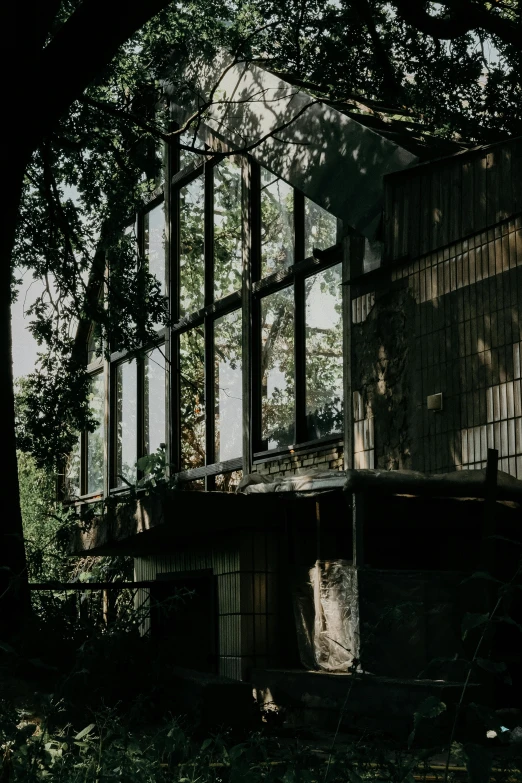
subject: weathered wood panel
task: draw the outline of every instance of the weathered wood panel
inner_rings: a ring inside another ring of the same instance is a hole
[[[384,257],[386,261],[408,258],[414,259],[481,231],[519,213],[522,209],[522,140],[518,139],[421,165],[385,177],[384,220]]]

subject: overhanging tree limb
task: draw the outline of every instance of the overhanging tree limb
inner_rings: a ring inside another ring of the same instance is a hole
[[[517,50],[522,50],[522,38],[520,24],[513,20],[499,15],[494,9],[488,10],[482,2],[473,2],[473,0],[447,0],[444,4],[448,9],[448,14],[443,17],[431,15],[427,9],[428,4],[425,0],[421,2],[411,2],[411,0],[394,0],[394,4],[400,17],[408,24],[420,31],[437,39],[453,40],[473,31],[480,29],[499,38],[505,43],[514,46]]]

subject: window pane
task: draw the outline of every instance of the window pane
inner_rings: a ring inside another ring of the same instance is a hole
[[[180,190],[180,314],[182,315],[196,311],[202,308],[204,303],[204,184],[202,178],[198,178]]]
[[[242,455],[242,317],[240,309],[215,321],[214,335],[215,399],[215,461],[220,462],[238,457]]]
[[[215,490],[227,493],[235,493],[243,477],[243,470],[237,470],[229,473],[219,474],[215,476]]]
[[[313,248],[326,249],[337,243],[337,218],[332,215],[318,205],[306,198],[305,199],[305,257],[311,257],[313,254]]]
[[[261,276],[265,277],[294,263],[294,231],[293,190],[290,186],[265,169],[261,169]]]
[[[166,394],[165,390],[166,382],[164,346],[160,346],[147,354],[145,358],[144,369],[144,402],[145,454],[153,454],[159,449],[160,445],[166,443],[166,415],[165,406]]]
[[[262,438],[265,448],[277,448],[292,444],[294,440],[294,308],[293,286],[277,292],[263,299],[261,305],[262,330],[261,367],[262,389]]]
[[[67,460],[65,471],[65,477],[64,500],[71,500],[81,495],[80,480],[81,450],[80,441],[79,436]]]
[[[343,413],[342,299],[342,286],[341,263],[306,280],[306,416],[308,436],[310,440],[342,431]]]
[[[203,327],[190,330],[180,336],[180,385],[181,407],[180,413],[181,427],[181,471],[202,466],[205,462],[205,412],[204,389],[204,348]]]
[[[102,372],[92,376],[91,382],[90,409],[94,417],[97,421],[98,425],[95,431],[87,433],[87,471],[86,492],[89,493],[103,491],[104,447],[104,376]]]
[[[101,325],[98,323],[93,323],[90,330],[89,335],[87,353],[88,353],[87,360],[87,365],[102,358],[102,336]]]
[[[180,170],[181,170],[187,167],[192,163],[196,164],[203,161],[205,156],[201,155],[194,151],[188,150],[180,149]],[[186,131],[180,135],[179,139],[180,143],[186,146],[196,148],[194,149],[203,148],[203,143],[195,136],[193,131]]]
[[[160,290],[163,295],[166,295],[165,272],[165,228],[164,203],[161,203],[144,215],[144,250],[145,256],[148,260],[149,273],[156,277],[160,285]]]
[[[214,168],[214,297],[218,299],[241,288],[242,256],[242,229],[241,192],[242,184],[241,167],[228,158]]]
[[[125,482],[122,477],[131,484],[136,482],[137,438],[137,373],[136,360],[119,364],[116,370],[116,486],[124,486]]]

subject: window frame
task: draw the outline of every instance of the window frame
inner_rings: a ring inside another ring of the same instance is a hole
[[[305,194],[293,187],[294,263],[261,279],[261,166],[249,155],[240,156],[242,188],[242,280],[239,290],[214,300],[214,169],[223,159],[223,153],[234,156],[232,148],[212,137],[211,132],[204,128],[202,134],[216,152],[200,160],[192,161],[180,171],[180,148],[169,144],[166,149],[166,179],[128,221],[127,227],[134,225],[139,257],[144,261],[145,216],[163,202],[165,218],[165,290],[169,302],[171,325],[157,330],[158,340],[133,352],[113,351],[108,361],[100,358],[87,367],[88,373],[105,372],[105,447],[104,496],[129,491],[127,486],[117,486],[116,375],[118,365],[133,358],[137,359],[137,459],[144,455],[144,353],[164,345],[166,373],[165,414],[167,464],[171,465],[170,475],[178,482],[188,482],[203,478],[206,490],[216,489],[216,476],[240,470],[248,474],[254,464],[293,452],[325,447],[328,443],[341,443],[346,439],[347,389],[344,390],[344,430],[319,439],[307,440],[306,419],[306,309],[305,288],[307,279],[342,262],[345,271],[347,262],[341,241],[342,231],[341,221],[337,220],[337,245],[322,249],[321,258],[305,257]],[[294,286],[294,407],[295,443],[284,447],[266,449],[261,439],[261,301],[273,293],[290,285]],[[242,453],[236,458],[220,462],[215,462],[215,395],[214,330],[216,320],[233,312],[240,312],[242,327],[242,416],[243,442]],[[181,471],[180,335],[198,326],[204,329],[205,425],[205,465]],[[204,223],[204,307],[180,318],[180,190],[201,176],[204,183],[203,219]],[[343,357],[346,364],[349,340],[344,334],[350,327],[345,321],[347,289],[343,286]],[[81,482],[86,481],[87,433],[81,433]],[[82,501],[101,497],[99,492],[77,498]],[[141,471],[137,471],[137,481],[142,477]]]

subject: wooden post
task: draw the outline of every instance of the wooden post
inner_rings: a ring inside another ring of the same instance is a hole
[[[318,500],[315,504],[316,514],[316,560],[321,560],[321,525],[320,508],[320,504]]]
[[[364,492],[354,492],[352,495],[352,525],[353,547],[353,567],[361,567],[364,563],[364,540],[363,536],[364,532]]]
[[[495,524],[495,509],[497,490],[498,466],[498,449],[488,449],[485,485],[485,493],[484,514],[480,564],[482,568],[487,571],[493,571],[495,567],[495,550],[496,548],[494,536],[496,527]]]

